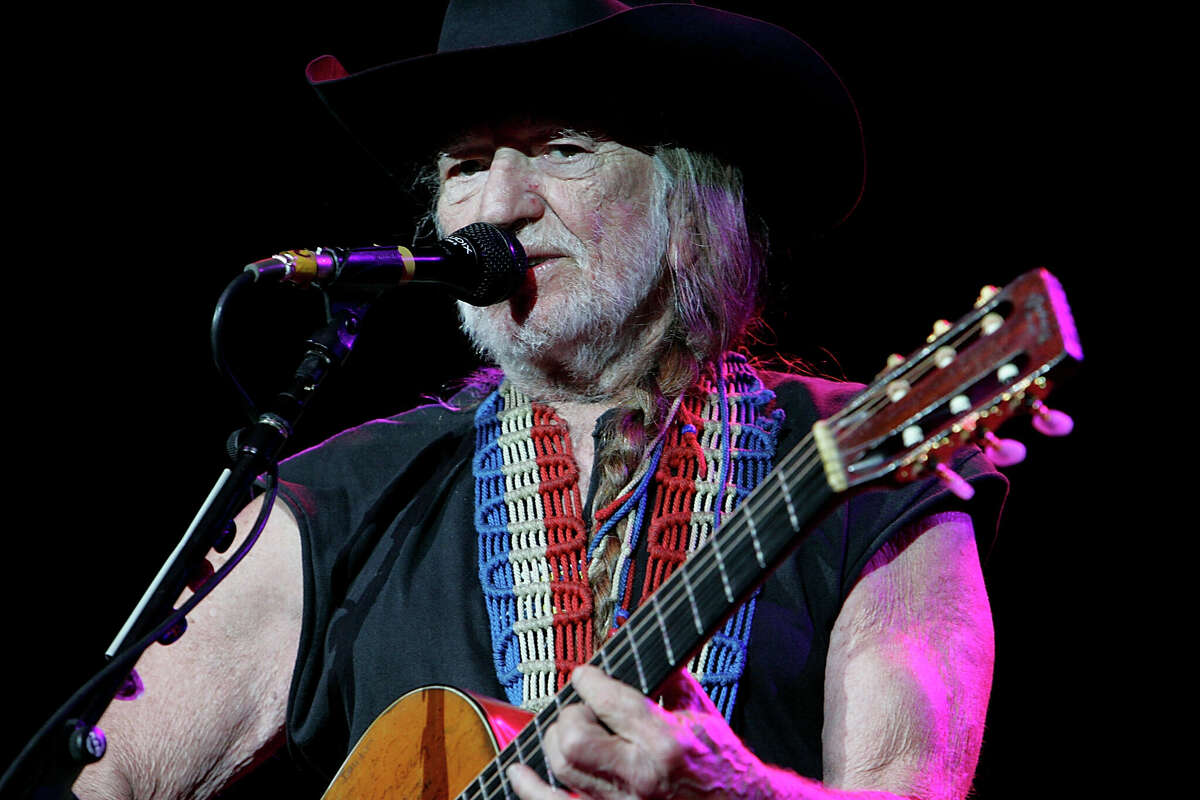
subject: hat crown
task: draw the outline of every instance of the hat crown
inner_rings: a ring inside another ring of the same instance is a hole
[[[448,0],[438,51],[350,73],[330,55],[309,64],[307,77],[340,120],[387,169],[405,180],[459,129],[515,113],[531,113],[600,127],[622,141],[651,145],[667,143],[712,153],[740,167],[759,208],[785,209],[790,227],[821,230],[845,217],[860,199],[865,173],[863,140],[857,112],[845,86],[820,55],[793,34],[771,23],[689,2],[651,2],[607,0]],[[438,113],[416,122],[394,101],[417,84],[471,92],[470,102],[439,103]],[[780,181],[777,151],[762,146],[762,131],[786,132],[794,181]],[[507,91],[516,80],[529,80],[529,91]]]
[[[493,0],[451,0],[445,14],[438,46],[439,53],[477,48],[500,46],[546,38],[571,31],[628,10],[630,6],[617,0],[508,0],[504,3]]]

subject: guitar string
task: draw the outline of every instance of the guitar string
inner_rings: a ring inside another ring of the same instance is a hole
[[[896,379],[909,379],[913,382],[918,381],[937,368],[935,357],[937,350],[913,362],[906,362],[906,368]],[[886,395],[886,385],[880,386],[877,381],[874,385],[865,390],[875,396],[861,409],[855,409],[855,412],[865,410],[874,412],[891,401]],[[982,320],[976,323],[963,328],[954,340],[943,346],[951,346],[956,352],[962,347],[963,343],[972,338],[982,330]],[[830,416],[827,422],[840,418],[849,413],[849,409],[844,409]]]
[[[874,414],[893,401],[888,397],[886,392],[887,384],[881,385],[878,381],[863,391],[870,398],[860,407],[843,409],[835,413],[825,420],[831,430],[835,430],[835,423],[842,422],[852,414]],[[937,368],[935,357],[938,349],[915,361],[907,364],[905,370],[893,380],[903,379],[913,383],[919,381]],[[951,346],[957,353],[967,341],[982,333],[982,315],[980,319],[962,328],[953,339],[943,346]]]
[[[470,792],[477,783],[488,798],[494,788],[502,788],[507,796],[507,779],[500,771],[515,763],[526,763],[520,751],[522,744],[541,738],[540,725],[526,725],[465,791]],[[772,481],[750,493],[727,523],[722,541],[728,541],[736,547],[745,547],[747,540],[756,537],[755,528],[747,525],[744,520],[754,516],[754,506],[776,505],[765,500],[774,492],[791,497]],[[638,641],[636,618],[649,615],[642,605],[619,631],[627,632],[602,650],[608,656],[606,673],[612,674],[627,670],[636,656],[633,651],[654,641],[653,626],[646,625],[651,634]],[[809,433],[777,466],[777,471],[793,473],[792,477],[802,484],[812,473],[819,460]],[[684,567],[703,589],[721,569],[714,539],[710,537]],[[683,581],[669,581],[656,596],[661,595],[659,605],[661,611],[670,617],[691,602],[685,590],[671,584],[683,585]],[[556,695],[554,703],[535,715],[541,724],[552,722],[561,708],[579,698],[570,683]],[[601,656],[599,651],[588,663],[603,668],[597,661]],[[711,596],[720,598],[723,593],[714,586]],[[481,782],[489,772],[499,773],[485,783]],[[710,595],[696,598],[698,605]],[[460,797],[473,797],[465,792]],[[540,746],[535,755],[541,756]]]
[[[495,772],[500,787],[508,797],[507,779],[502,770],[515,763],[527,763],[521,752],[521,744],[536,740],[539,746],[533,755],[541,759],[541,723],[553,722],[561,707],[579,699],[573,685],[569,684],[555,696],[553,705],[534,715],[539,724],[524,727],[514,738],[489,764],[472,783],[490,797],[494,783],[482,781],[489,772]],[[774,488],[771,480],[749,495],[735,514],[729,520],[722,541],[729,541],[736,547],[745,547],[747,534],[760,546],[754,526],[746,526],[744,520],[754,518],[754,505],[763,506],[773,491],[792,501],[790,494],[783,486]],[[603,649],[606,654],[611,648],[615,661],[608,659],[606,672],[613,674],[629,667],[630,658],[636,658],[635,650],[639,647],[636,618],[647,615],[642,605],[621,630],[628,633],[613,642],[613,647]],[[782,459],[777,468],[780,473],[789,472],[803,484],[819,461],[819,455],[811,445],[811,433]],[[716,538],[710,538],[695,555],[690,565],[681,565],[704,587],[716,572],[721,571],[723,559],[714,543]],[[658,602],[660,612],[671,616],[696,598],[685,596],[680,596],[680,589],[671,584],[685,584],[686,574],[682,581],[671,581],[663,587],[664,591],[651,596],[650,602]],[[935,351],[912,363],[897,377],[917,381],[936,368]],[[854,409],[854,414],[873,414],[892,400],[873,386],[869,389],[875,395],[863,407]],[[957,350],[983,327],[981,322],[964,327],[949,344]],[[826,422],[841,421],[851,412],[845,409],[830,416]],[[648,633],[639,645],[644,648],[647,641],[654,641],[654,626],[646,625]],[[594,662],[602,656],[598,652],[588,663]],[[469,788],[459,797],[468,797]],[[788,464],[798,459],[800,464]]]

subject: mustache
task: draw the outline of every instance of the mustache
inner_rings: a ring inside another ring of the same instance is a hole
[[[517,237],[525,251],[533,257],[537,254],[553,254],[569,256],[578,258],[586,255],[584,247],[578,239],[564,232],[550,231],[521,231]]]

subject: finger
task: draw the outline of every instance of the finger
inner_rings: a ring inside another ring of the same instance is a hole
[[[683,751],[676,735],[677,722],[670,714],[636,690],[607,676],[601,670],[584,666],[574,670],[571,682],[595,721],[591,724],[581,724],[588,720],[582,714],[562,715],[556,729],[552,726],[554,754],[562,762],[551,766],[564,781],[585,791],[604,797],[603,788],[575,781],[596,776],[637,796],[651,795],[662,790],[673,770],[678,767]]]
[[[607,798],[620,796],[621,787],[626,786],[630,765],[637,761],[637,753],[634,746],[602,726],[595,714],[584,703],[574,703],[561,710],[557,719],[546,731],[543,737],[543,750],[548,768],[558,783],[585,793],[590,797]]]
[[[585,665],[576,668],[572,673],[571,682],[582,700],[612,732],[634,741],[640,741],[642,736],[658,732],[654,723],[658,722],[658,707],[637,690],[608,676],[602,670]]]
[[[561,788],[553,787],[543,781],[535,771],[524,765],[518,764],[513,764],[505,771],[510,785],[514,791],[521,800],[563,800],[580,797]]]

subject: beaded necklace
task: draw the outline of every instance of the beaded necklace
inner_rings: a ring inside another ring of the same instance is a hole
[[[726,354],[673,409],[670,417],[625,488],[611,503],[594,513],[596,531],[589,537],[568,429],[550,406],[530,401],[506,381],[479,406],[475,420],[475,523],[479,539],[479,575],[490,620],[493,655],[497,676],[510,703],[535,711],[545,706],[569,679],[571,670],[593,656],[593,601],[586,568],[599,542],[612,530],[622,543],[611,584],[616,608],[605,624],[615,629],[627,619],[634,600],[632,567],[639,537],[645,531],[648,557],[640,598],[649,597],[771,470],[782,409],[764,413],[774,399],[742,355]],[[687,665],[728,720],[732,715],[756,602],[752,596]]]

